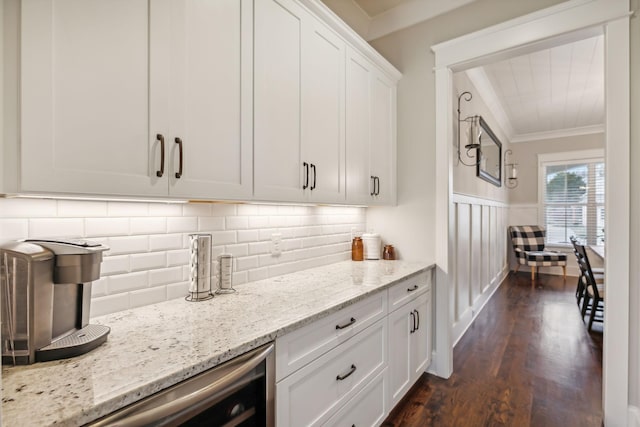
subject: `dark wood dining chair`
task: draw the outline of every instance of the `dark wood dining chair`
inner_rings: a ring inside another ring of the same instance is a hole
[[[591,268],[586,249],[584,245],[575,244],[578,255],[578,262],[581,272],[581,279],[584,287],[583,302],[581,313],[583,317],[589,312],[588,330],[591,331],[593,322],[595,321],[602,322],[604,317],[604,312],[603,305],[605,298],[605,282],[603,276],[596,276]]]

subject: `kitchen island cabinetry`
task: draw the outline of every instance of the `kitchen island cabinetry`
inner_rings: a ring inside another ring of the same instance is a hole
[[[254,104],[255,198],[263,200],[330,202],[344,202],[344,60],[345,42],[294,0],[265,0],[256,3],[255,18],[255,87]]]
[[[251,194],[251,82],[252,4],[251,0],[204,2],[190,0],[178,2],[116,1],[46,1],[24,0],[21,9],[21,164],[19,191],[137,196],[219,197],[247,199]]]

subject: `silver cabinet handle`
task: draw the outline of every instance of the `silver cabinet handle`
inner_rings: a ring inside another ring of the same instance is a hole
[[[419,312],[416,310],[414,310],[415,314],[415,318],[417,319],[415,330],[418,330],[420,325]]]
[[[346,328],[352,325],[356,322],[356,319],[352,317],[351,317],[350,321],[347,323],[343,325],[336,325],[336,330],[338,330]]]
[[[410,312],[411,321],[411,325],[410,334],[414,333],[416,329],[415,326],[415,316],[414,312]]]
[[[342,376],[341,375],[337,375],[336,380],[341,381],[345,379],[351,375],[355,372],[357,368],[356,367],[354,364],[352,364],[349,372],[346,374]]]

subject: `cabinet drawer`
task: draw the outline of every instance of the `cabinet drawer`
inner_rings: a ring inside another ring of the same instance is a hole
[[[328,427],[349,426],[379,426],[385,419],[389,410],[386,406],[386,400],[385,395],[387,387],[387,369],[379,374],[337,412],[324,426]]]
[[[380,292],[365,299],[347,307],[331,315],[303,327],[276,339],[276,381],[279,381],[317,358],[341,343],[352,337],[360,331],[387,315],[387,300],[385,292]]]
[[[376,323],[308,365],[276,384],[276,421],[278,426],[283,427],[316,426],[326,422],[336,410],[355,395],[365,384],[386,368],[387,354],[387,322],[383,319]]]
[[[431,280],[432,272],[430,270],[403,280],[399,283],[388,289],[388,296],[389,312],[392,312],[416,297],[431,289]]]

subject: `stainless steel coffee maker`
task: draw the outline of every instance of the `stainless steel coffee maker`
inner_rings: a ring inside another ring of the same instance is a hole
[[[86,353],[106,341],[110,327],[89,324],[91,295],[91,282],[99,278],[102,253],[109,248],[98,243],[81,240],[28,240],[0,245],[0,283],[2,319],[2,364],[28,364],[71,357]]]

